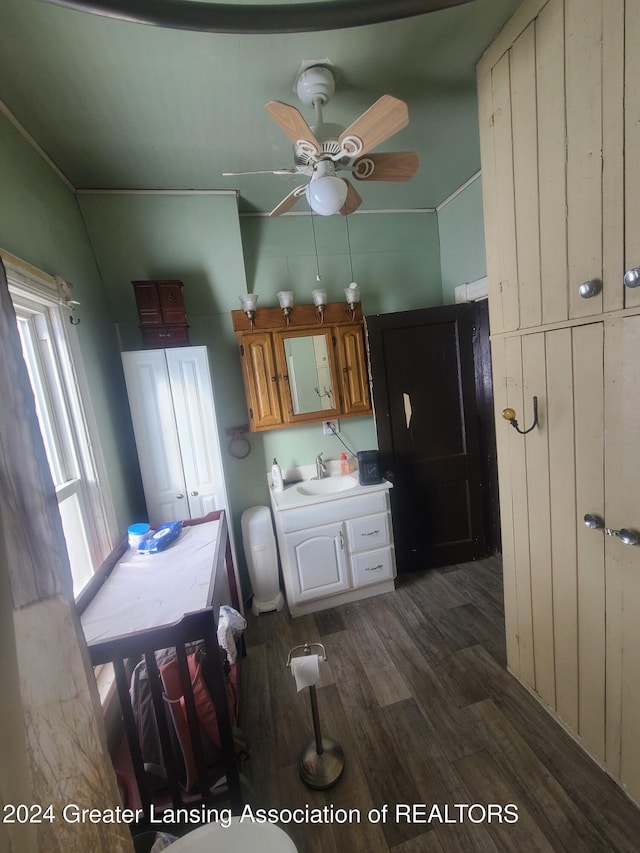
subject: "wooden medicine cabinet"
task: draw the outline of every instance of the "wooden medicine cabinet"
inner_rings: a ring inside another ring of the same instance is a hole
[[[241,310],[231,312],[240,351],[244,384],[251,431],[262,431],[371,413],[367,366],[364,343],[364,325],[359,305],[352,317],[345,303],[328,303],[324,310],[321,324],[314,305],[295,306],[290,316],[290,323],[286,325],[280,308],[257,309],[252,325],[246,314]]]

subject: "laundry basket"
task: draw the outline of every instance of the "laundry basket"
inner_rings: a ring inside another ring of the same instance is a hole
[[[278,559],[270,509],[265,506],[255,506],[244,511],[241,518],[241,524],[244,552],[253,591],[252,611],[255,616],[263,612],[282,610],[284,604],[284,599],[279,582]]]

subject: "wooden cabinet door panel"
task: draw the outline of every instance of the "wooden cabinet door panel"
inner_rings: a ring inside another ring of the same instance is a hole
[[[362,323],[351,326],[336,327],[336,343],[338,358],[339,381],[342,394],[342,413],[346,415],[367,414],[371,410],[369,394],[369,386],[364,345]]]
[[[249,414],[253,430],[270,429],[282,424],[282,412],[278,389],[278,378],[270,333],[253,333],[241,336],[241,355],[246,394],[249,405]]]
[[[607,765],[620,777],[635,800],[640,800],[640,673],[638,665],[640,658],[640,546],[625,545],[619,536],[604,536],[603,546],[606,554],[607,648],[607,730],[606,753]],[[640,371],[637,358],[640,347],[640,316],[629,316],[612,321],[606,324],[605,367],[606,386],[605,399],[606,425],[605,455],[606,498],[604,522],[607,527],[617,530],[628,528],[640,533],[640,480],[637,463],[640,445]]]

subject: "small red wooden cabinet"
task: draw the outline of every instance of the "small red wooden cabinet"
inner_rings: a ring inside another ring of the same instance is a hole
[[[189,345],[189,335],[182,292],[183,282],[176,280],[146,280],[144,281],[132,281],[143,340],[143,345],[147,348],[160,348]]]

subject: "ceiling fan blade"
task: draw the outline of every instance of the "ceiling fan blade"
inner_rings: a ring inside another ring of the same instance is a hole
[[[274,174],[278,175],[285,174],[298,174],[299,170],[295,168],[281,168],[283,169],[263,170],[240,171],[236,172],[226,172],[222,173],[222,176],[238,176],[258,174]]]
[[[363,155],[409,124],[408,109],[406,103],[390,95],[383,95],[341,134],[338,141],[349,156],[355,157]]]
[[[317,154],[320,150],[320,145],[315,136],[300,112],[294,107],[285,103],[277,101],[272,101],[266,104],[265,108],[273,119],[279,126],[294,145],[301,141],[306,141]]]
[[[269,214],[269,216],[277,216],[281,215],[289,210],[305,192],[306,188],[306,185],[302,185],[297,187],[288,194]]]
[[[347,186],[347,197],[345,203],[340,211],[341,215],[345,216],[350,214],[359,208],[362,203],[362,199],[351,183],[347,180],[343,179]]]
[[[395,153],[388,153],[370,154],[355,161],[352,170],[353,177],[359,180],[401,182],[408,181],[417,171],[419,167],[419,158],[415,152],[397,152]]]

